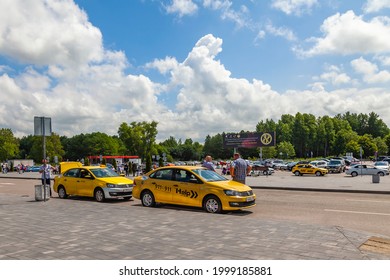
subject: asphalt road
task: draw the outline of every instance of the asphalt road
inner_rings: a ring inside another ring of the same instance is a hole
[[[341,186],[340,190],[345,189],[345,180],[353,184],[354,188],[378,189],[382,191],[388,187],[384,177],[380,184],[373,185],[368,178],[346,178],[341,174],[326,177],[295,177],[285,172],[267,177],[249,178],[258,197],[256,206],[248,210],[222,215],[211,215],[199,209],[174,206],[165,206],[152,209],[142,207],[140,201],[112,201],[105,203],[97,203],[93,199],[83,198],[60,199],[55,196],[46,202],[36,202],[34,195],[34,184],[40,184],[36,174],[20,175],[20,179],[0,178],[0,215],[2,219],[0,226],[0,259],[141,259],[294,259],[348,259],[352,260],[367,259],[390,259],[390,252],[381,248],[367,249],[364,245],[374,237],[379,237],[390,243],[389,218],[387,208],[390,196],[381,194],[317,191],[297,191],[295,184],[302,186]],[[275,185],[291,186],[291,190],[274,190]],[[267,185],[273,183],[272,188],[267,189]]]
[[[310,224],[317,224],[323,226],[338,226],[355,230],[371,232],[382,235],[390,236],[390,195],[358,193],[331,192],[293,191],[256,189],[257,201],[255,208],[251,209],[253,213],[250,217],[281,221],[298,222],[302,222]]]

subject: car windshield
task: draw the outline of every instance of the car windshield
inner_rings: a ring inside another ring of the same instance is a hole
[[[195,170],[191,170],[198,175],[204,180],[208,182],[221,181],[227,181],[228,179],[224,177],[213,171],[205,169],[193,169]]]
[[[94,176],[98,178],[111,177],[118,177],[119,175],[111,169],[106,167],[107,168],[101,168],[91,169],[91,171],[94,175]]]
[[[331,165],[334,165],[341,164],[341,162],[337,160],[332,160],[328,163]]]

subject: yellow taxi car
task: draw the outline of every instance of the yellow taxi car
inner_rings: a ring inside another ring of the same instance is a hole
[[[320,168],[310,164],[296,164],[292,169],[292,173],[296,175],[297,176],[301,176],[304,174],[313,174],[317,176],[323,176],[328,173],[328,170],[324,168]]]
[[[245,209],[254,206],[256,197],[251,188],[243,184],[229,180],[215,172],[202,167],[192,166],[166,166],[151,171],[144,175],[134,178],[133,197],[141,200],[143,206],[148,207],[154,207],[157,203],[183,205],[188,206],[201,207],[206,211],[212,213],[220,213],[226,211]]]
[[[54,180],[53,190],[58,193],[59,198],[66,198],[69,196],[80,196],[93,197],[100,203],[106,199],[117,198],[122,198],[129,201],[132,197],[133,185],[133,181],[129,179],[119,175],[111,169],[105,166],[84,166],[78,162],[64,162],[60,164],[60,170],[61,174],[55,177]]]

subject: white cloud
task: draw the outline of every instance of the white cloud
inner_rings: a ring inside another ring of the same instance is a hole
[[[30,63],[38,65],[56,64],[63,65],[77,65],[94,61],[100,61],[103,55],[102,42],[102,36],[99,30],[89,22],[86,14],[82,11],[70,0],[61,1],[49,0],[44,1],[24,0],[5,0],[0,2],[0,53],[17,60],[22,63]]]
[[[390,66],[390,56],[378,55],[374,57],[378,62],[385,66]]]
[[[7,66],[1,66],[0,81],[0,111],[3,115],[0,119],[0,127],[11,127],[18,137],[33,133],[33,116],[46,116],[52,118],[53,129],[57,134],[71,136],[77,134],[99,131],[114,135],[122,122],[158,120],[158,140],[164,140],[171,136],[182,139],[191,138],[196,141],[203,141],[208,134],[213,135],[224,131],[229,132],[245,130],[254,130],[260,119],[278,119],[283,114],[294,114],[298,112],[312,113],[316,115],[332,115],[348,111],[368,113],[375,110],[385,122],[390,123],[390,115],[385,100],[390,99],[390,91],[384,88],[366,89],[351,88],[334,91],[327,91],[324,82],[341,83],[347,80],[342,71],[336,67],[327,69],[327,74],[314,84],[312,89],[305,91],[292,90],[282,93],[277,92],[268,84],[258,79],[249,80],[233,77],[231,72],[218,58],[222,51],[223,40],[211,34],[201,37],[183,61],[174,57],[158,58],[144,66],[154,68],[164,74],[169,81],[165,84],[158,84],[145,75],[128,74],[128,60],[123,52],[105,50],[102,46],[100,31],[89,22],[85,14],[70,1],[29,0],[31,1],[2,1],[0,6],[7,2],[7,8],[14,17],[0,17],[0,55],[9,57],[15,61],[21,53],[25,66],[24,70],[11,69]],[[40,48],[35,48],[36,39],[30,36],[14,39],[19,42],[14,52],[5,46],[9,38],[6,30],[23,30],[25,34],[34,32],[38,25],[43,36]],[[73,30],[82,30],[84,38],[95,43],[97,48],[81,40],[80,33],[75,33],[73,42],[79,44],[64,44],[64,34],[69,27],[61,23],[65,20],[74,22]],[[176,104],[170,109],[159,100],[167,94],[174,98],[177,94]],[[365,76],[384,77],[386,73],[371,65],[371,72],[361,73]],[[31,15],[28,20],[21,20],[25,15],[22,10],[26,3]],[[361,60],[354,62],[357,71],[364,71],[358,66],[365,62]],[[50,24],[42,24],[42,15],[49,18]],[[52,58],[46,53],[60,52]],[[65,11],[62,16],[56,17],[58,11]],[[57,37],[60,47],[53,42]],[[5,15],[4,9],[0,9],[0,15]]]
[[[352,79],[345,73],[342,72],[342,69],[334,65],[332,65],[327,67],[326,72],[325,72],[318,77],[315,77],[315,79],[320,79],[320,80],[328,82],[335,86],[338,86],[351,83]]]
[[[272,7],[281,11],[288,15],[292,14],[296,15],[300,15],[307,12],[310,12],[313,7],[313,6],[317,5],[318,0],[273,0],[272,3]]]
[[[364,12],[367,13],[374,13],[386,8],[390,8],[390,0],[367,0],[366,4],[363,7]]]
[[[353,54],[390,53],[390,40],[387,39],[390,37],[390,18],[386,17],[378,17],[374,18],[370,21],[366,21],[360,16],[355,15],[353,11],[349,11],[344,14],[337,14],[326,19],[321,27],[321,31],[325,34],[323,38],[311,38],[310,41],[314,42],[314,46],[310,49],[306,51],[302,50],[296,50],[300,55],[307,56],[312,56],[324,54],[341,54],[346,55]]]
[[[275,36],[282,37],[289,41],[296,41],[297,39],[297,38],[292,30],[288,28],[284,27],[275,27],[271,24],[267,24],[266,26],[266,30],[270,33]]]
[[[188,15],[191,15],[197,12],[198,8],[198,6],[190,0],[172,0],[172,1],[171,5],[169,5],[165,6],[166,11],[171,14],[177,14],[181,17]]]
[[[246,27],[251,29],[253,28],[253,24],[250,18],[249,13],[249,9],[245,5],[241,5],[239,10],[232,9],[233,1],[225,0],[203,0],[203,7],[208,8],[214,10],[221,10],[221,18],[224,20],[229,20],[235,23],[238,28]]]
[[[367,83],[371,84],[376,83],[389,83],[390,81],[390,72],[385,70],[381,71],[379,71],[378,66],[375,64],[361,57],[352,61],[351,60],[351,65],[357,73],[362,74],[363,76],[363,80]]]

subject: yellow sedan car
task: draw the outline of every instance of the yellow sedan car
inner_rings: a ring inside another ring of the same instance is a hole
[[[69,196],[79,196],[94,197],[99,203],[106,199],[117,198],[122,198],[129,201],[132,197],[133,185],[133,181],[129,179],[119,175],[111,169],[105,166],[82,166],[82,164],[78,162],[65,162],[60,165],[61,174],[55,177],[54,180],[53,190],[58,193],[59,198],[66,198]]]
[[[328,173],[328,170],[324,168],[319,168],[310,164],[296,164],[292,169],[292,173],[296,175],[297,176],[301,176],[304,174],[313,174],[317,176],[323,176]]]
[[[134,178],[133,197],[141,200],[143,206],[148,207],[154,207],[157,203],[183,205],[188,206],[201,207],[206,211],[212,213],[220,213],[226,211],[245,209],[254,206],[256,197],[251,188],[243,184],[229,180],[215,172],[202,167],[190,166],[168,166],[156,169],[144,175]]]

